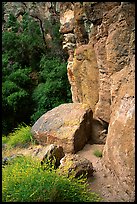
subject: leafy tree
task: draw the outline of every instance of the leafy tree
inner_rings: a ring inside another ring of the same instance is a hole
[[[70,86],[68,82],[66,70],[66,63],[61,63],[61,62],[58,58],[48,59],[44,56],[43,56],[40,62],[40,67],[41,71],[39,73],[39,84],[35,89],[32,95],[33,99],[35,102],[35,108],[36,112],[32,115],[32,121],[35,122],[42,114],[51,109],[63,103],[67,102],[71,102]]]
[[[30,91],[29,87],[31,86],[31,80],[29,76],[30,71],[32,70],[29,68],[23,69],[15,64],[15,67],[14,65],[10,67],[6,67],[3,68],[3,72],[2,93],[2,100],[3,120],[3,129],[4,133],[7,133],[20,122],[24,121],[25,122],[29,121],[28,120],[26,116],[30,114],[31,107],[30,102]],[[6,68],[7,68],[7,72],[8,74],[6,76]],[[4,55],[3,58],[4,60]]]
[[[70,101],[71,96],[70,89],[67,77],[66,68],[65,57],[61,49],[62,48],[60,35],[59,32],[59,24],[55,22],[54,26],[51,22],[48,22],[49,27],[45,27],[45,32],[50,32],[52,36],[52,45],[50,48],[46,47],[44,42],[43,37],[38,20],[33,18],[27,12],[23,16],[22,21],[19,23],[13,14],[10,14],[7,22],[5,22],[4,30],[2,34],[2,109],[3,113],[2,124],[2,130],[3,134],[6,134],[16,127],[20,123],[25,122],[26,124],[30,124],[30,122],[34,122],[45,112],[62,103]]]

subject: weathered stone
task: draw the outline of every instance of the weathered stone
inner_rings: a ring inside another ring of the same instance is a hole
[[[64,36],[63,45],[63,49],[66,49],[67,50],[69,55],[71,54],[68,52],[73,51],[74,51],[74,49],[76,46],[75,39],[75,35],[73,33],[70,33],[62,35]]]
[[[110,117],[110,82],[110,78],[109,65],[106,58],[106,50],[105,45],[107,37],[102,37],[104,38],[99,39],[94,45],[95,52],[97,60],[97,63],[99,71],[99,94],[99,99],[94,110],[95,110],[94,115],[95,118],[97,118],[99,117],[103,119],[109,123]]]
[[[60,22],[61,24],[60,29],[60,33],[68,33],[73,31],[74,27],[74,11],[72,10],[67,10],[63,13],[61,13],[60,18]]]
[[[62,8],[62,12],[60,14],[60,25],[61,23],[60,30],[59,29],[60,33],[72,33],[74,28],[74,11],[73,6],[74,8],[73,4],[70,3],[72,2],[66,2],[63,6],[62,4],[61,10]],[[67,8],[66,6],[67,4]]]
[[[42,115],[36,122],[33,126],[31,130],[32,133],[34,137],[38,142],[40,144],[44,145],[49,144],[53,144],[62,146],[65,153],[74,153],[82,149],[89,139],[90,139],[91,135],[92,112],[92,110],[86,105],[78,103],[72,103],[67,104],[63,104]]]
[[[107,137],[106,144],[104,149],[103,156],[104,164],[116,175],[122,186],[125,192],[127,191],[130,196],[130,199],[133,200],[134,198],[135,182],[135,100],[134,96],[135,92],[134,87],[135,80],[134,79],[135,60],[134,57],[131,61],[130,65],[126,67],[120,71],[111,76],[112,82],[111,88],[112,102],[111,109],[112,111],[110,121],[109,129],[109,133]]]
[[[96,103],[98,102],[98,96],[99,98],[98,91],[99,87],[98,74],[98,70],[96,58],[94,50],[93,45],[84,45],[82,46],[81,46],[75,50],[73,62],[72,66],[69,66],[69,70],[68,75],[70,76],[69,79],[71,86],[72,96],[73,102],[80,102],[88,104],[94,112]]]
[[[70,176],[74,176],[76,178],[80,176],[85,175],[88,177],[92,176],[93,174],[93,167],[92,163],[88,160],[76,154],[68,154],[60,160],[61,164],[59,167],[59,173],[63,174],[69,177]]]
[[[63,46],[67,51],[69,55],[67,68],[68,76],[71,85],[72,97],[74,103],[86,103],[93,111],[94,120],[92,122],[92,141],[97,142],[106,140],[105,148],[103,154],[103,158],[106,168],[112,172],[118,182],[115,184],[119,183],[117,187],[123,196],[123,200],[130,201],[134,201],[134,183],[135,179],[134,144],[135,146],[134,135],[134,122],[135,118],[134,113],[134,75],[135,35],[135,2],[83,2],[83,5],[79,2],[59,2],[56,6],[59,13],[60,11],[61,27],[60,31],[64,34],[68,34],[64,38]],[[33,3],[24,2],[23,7],[27,11],[31,11],[32,7],[34,7],[34,14],[38,14],[42,21],[46,18],[50,19],[51,15],[52,5],[54,3],[47,2],[47,6],[44,2],[39,3],[39,9],[36,9]],[[72,141],[67,145],[68,138],[59,140],[57,137],[58,144],[63,143],[69,153],[72,146]],[[7,9],[11,12],[11,5],[13,5],[13,10],[17,13],[22,12],[22,8],[17,10],[15,3],[7,2]],[[105,120],[109,126],[107,132],[97,119]],[[40,139],[41,143],[45,144],[48,141]],[[99,136],[99,131],[103,134],[101,139]],[[129,199],[124,196],[127,191]],[[73,128],[69,126],[74,132],[77,132]],[[5,21],[8,15],[5,13]],[[52,139],[48,142],[52,144]],[[22,4],[19,2],[18,7]],[[77,139],[77,143],[79,143],[79,139]],[[54,130],[53,126],[50,128]],[[60,127],[59,130],[63,132]],[[80,132],[81,128],[77,130]],[[45,132],[43,135],[45,139]]]
[[[45,153],[41,161],[42,166],[44,163],[47,163],[51,165],[54,165],[55,169],[56,167],[57,169],[60,164],[60,161],[65,155],[63,151],[63,148],[61,146],[57,146],[53,144],[52,144],[48,146],[47,145]]]
[[[88,42],[88,33],[86,31],[84,24],[84,19],[82,19],[86,16],[85,15],[84,9],[80,2],[75,2],[74,7],[74,32],[76,40],[76,43],[77,47],[81,45],[89,43]]]
[[[85,5],[85,9],[88,19],[90,19],[90,21],[94,24],[98,25],[101,24],[102,19],[104,14],[110,10],[111,10],[115,7],[120,5],[120,2],[97,2],[93,3],[91,1],[90,3]]]

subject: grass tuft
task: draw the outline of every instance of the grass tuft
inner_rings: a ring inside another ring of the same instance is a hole
[[[102,157],[102,152],[99,150],[95,150],[93,154],[97,157]]]
[[[8,148],[13,148],[17,146],[21,147],[25,147],[26,146],[31,142],[33,142],[31,131],[30,132],[31,127],[24,124],[23,125],[19,125],[18,128],[14,129],[14,132],[11,133],[7,136],[2,136],[2,144],[6,144]]]

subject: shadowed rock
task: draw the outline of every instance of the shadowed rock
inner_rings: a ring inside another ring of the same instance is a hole
[[[93,166],[91,162],[85,158],[83,158],[80,156],[76,154],[68,154],[60,160],[61,164],[59,167],[59,173],[66,175],[69,177],[70,176],[74,176],[76,178],[82,175],[87,175],[85,176],[89,177],[93,175]]]
[[[47,147],[47,148],[44,156],[41,162],[42,166],[44,163],[50,163],[51,165],[53,164],[55,168],[58,168],[59,164],[60,166],[60,161],[65,155],[63,151],[63,148],[61,146],[57,146],[53,144],[52,144],[48,146]]]

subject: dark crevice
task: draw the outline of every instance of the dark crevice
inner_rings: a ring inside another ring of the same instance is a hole
[[[108,129],[109,123],[99,117],[98,117],[102,125],[106,131],[106,135],[108,133]]]
[[[89,141],[89,144],[105,144],[106,142],[106,138],[108,133],[108,129],[109,123],[104,120],[101,118],[96,118],[98,119],[93,118],[92,123],[91,137]]]

